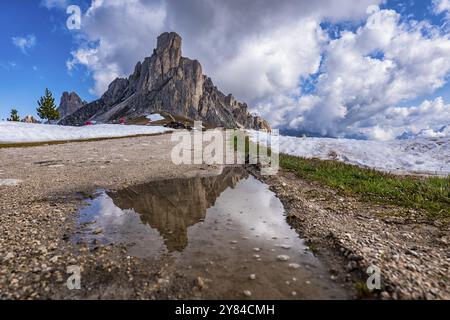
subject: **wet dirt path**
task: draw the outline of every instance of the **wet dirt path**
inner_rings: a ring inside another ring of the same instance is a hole
[[[172,270],[194,283],[193,296],[210,299],[345,299],[349,296],[336,282],[331,281],[327,270],[306,246],[304,242],[286,221],[283,205],[268,186],[248,174],[241,168],[226,168],[222,174],[217,176],[181,179],[161,180],[113,192],[99,190],[95,198],[88,200],[88,205],[80,210],[79,229],[72,240],[88,242],[92,245],[103,244],[119,244],[125,246],[129,255],[150,261],[168,260]]]

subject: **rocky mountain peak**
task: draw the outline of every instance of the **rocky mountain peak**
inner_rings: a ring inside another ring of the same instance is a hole
[[[174,32],[167,32],[160,35],[157,40],[157,46],[156,50],[159,55],[163,54],[165,52],[179,52],[181,57],[182,38],[176,33]]]
[[[269,124],[261,118],[251,115],[246,104],[238,102],[232,95],[226,96],[214,85],[211,79],[203,74],[201,64],[196,60],[192,60],[182,56],[182,39],[177,33],[169,32],[160,35],[157,40],[157,46],[153,51],[153,55],[136,64],[134,71],[128,78],[118,78],[111,83],[108,89],[100,99],[85,106],[63,121],[62,124],[73,125],[79,125],[89,120],[100,122],[114,122],[121,118],[132,119],[147,115],[156,112],[164,111],[176,116],[180,116],[194,120],[200,120],[210,127],[270,129]]]
[[[176,33],[172,32],[170,33],[164,33],[158,37],[157,42],[157,48],[156,48],[153,56],[156,57],[160,65],[162,75],[167,74],[171,70],[179,66],[182,56],[182,52],[181,48],[182,44],[182,38]]]
[[[65,117],[69,116],[78,110],[86,104],[86,102],[84,101],[79,97],[77,93],[73,92],[69,93],[70,92],[64,92],[61,97],[60,104],[58,110],[61,118],[65,118]]]

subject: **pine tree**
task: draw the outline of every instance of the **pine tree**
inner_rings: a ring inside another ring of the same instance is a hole
[[[39,107],[37,110],[38,115],[41,119],[45,119],[49,121],[49,122],[53,120],[58,120],[60,117],[59,113],[55,104],[55,100],[52,95],[52,94],[48,88],[47,88],[44,96],[39,99],[38,103]]]
[[[18,111],[16,109],[12,109],[11,112],[10,119],[8,119],[9,121],[18,122],[20,121],[20,116],[19,118]]]

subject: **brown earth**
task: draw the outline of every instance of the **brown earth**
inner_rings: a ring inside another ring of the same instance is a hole
[[[327,264],[334,280],[353,284],[361,298],[404,299],[450,299],[450,270],[449,227],[437,221],[432,224],[419,213],[413,210],[392,206],[371,204],[360,199],[341,195],[336,191],[317,183],[299,179],[294,173],[282,170],[276,177],[258,177],[271,186],[271,188],[283,202],[290,222],[306,240],[318,257]],[[380,269],[382,290],[368,293],[364,285],[369,277],[366,270],[370,265]],[[253,172],[258,176],[258,170]]]

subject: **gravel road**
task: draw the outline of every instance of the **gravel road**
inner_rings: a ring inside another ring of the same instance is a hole
[[[116,190],[154,180],[219,174],[223,168],[204,165],[174,165],[170,158],[173,145],[169,135],[154,136],[20,148],[0,149],[0,299],[173,299],[202,298],[201,287],[198,280],[189,279],[177,271],[169,256],[153,261],[138,259],[127,255],[126,249],[117,245],[108,245],[74,242],[72,236],[76,231],[77,209],[98,189]],[[332,190],[320,185],[297,179],[292,173],[281,171],[278,176],[263,178],[283,202],[288,214],[288,220],[308,242],[311,248],[329,268],[331,279],[351,289],[357,281],[365,281],[367,267],[373,265],[381,268],[382,290],[374,298],[395,299],[450,299],[449,272],[449,227],[422,221],[419,214],[406,212],[394,207],[370,205],[353,198],[344,198]],[[83,285],[81,290],[69,290],[66,283],[71,274],[66,271],[71,266],[80,267]]]
[[[173,144],[168,134],[164,135],[33,147],[0,149],[0,299],[55,299],[59,298],[88,299],[149,299],[182,298],[188,295],[191,284],[172,273],[168,262],[147,263],[126,255],[125,249],[115,246],[93,246],[85,243],[72,244],[70,236],[74,231],[77,209],[86,197],[99,189],[119,189],[153,180],[200,175],[219,174],[222,168],[198,165],[180,166],[172,164],[170,157]],[[67,289],[66,281],[72,275],[66,271],[69,266],[80,266],[85,285],[80,291]],[[163,280],[168,273],[174,281],[168,284]]]

